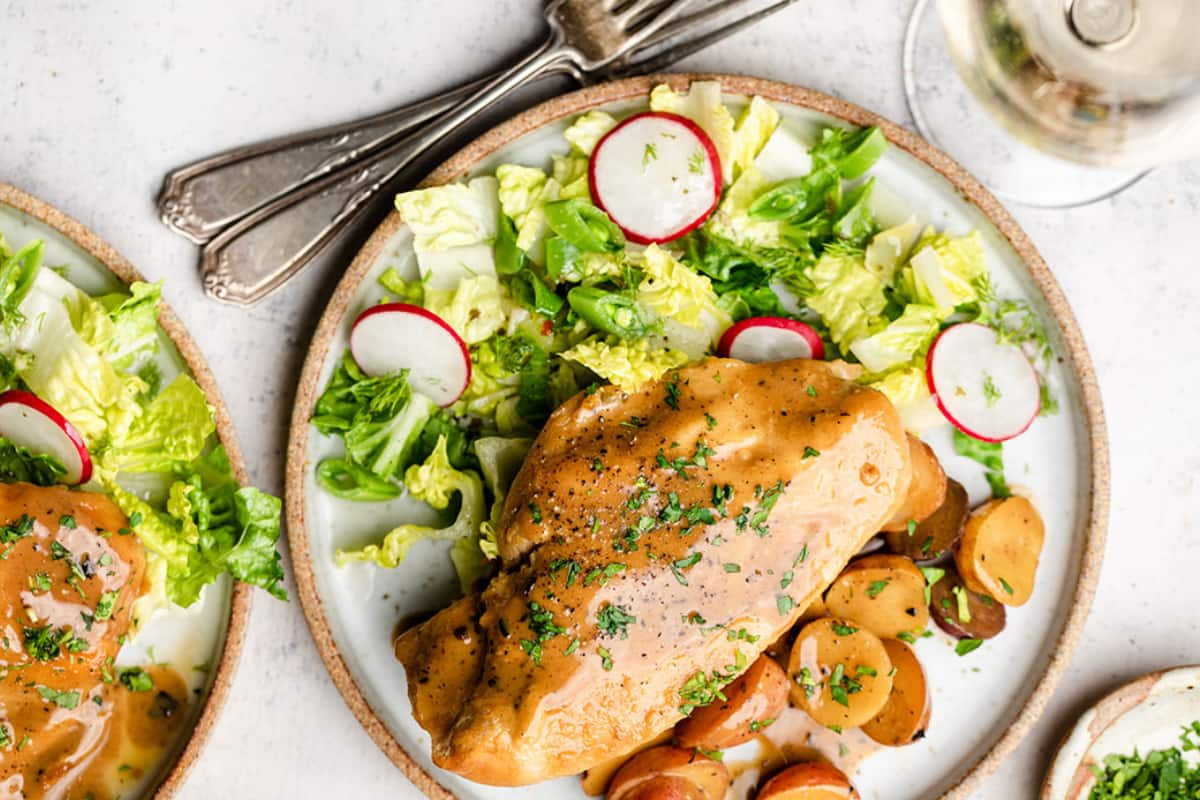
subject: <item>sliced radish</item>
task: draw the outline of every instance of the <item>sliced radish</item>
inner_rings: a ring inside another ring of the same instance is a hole
[[[718,205],[722,187],[722,169],[717,149],[707,134],[692,121],[679,115],[662,112],[646,112],[629,118],[611,130],[598,143],[589,162],[589,179],[593,201],[610,216],[632,242],[642,244],[661,243],[676,239],[700,226]]]
[[[741,321],[725,331],[718,345],[718,354],[752,363],[758,363],[798,358],[819,359],[824,358],[824,345],[818,333],[810,326],[800,321],[781,317],[756,317]]]
[[[28,392],[19,390],[9,390],[0,395],[0,436],[34,453],[52,457],[67,469],[62,481],[73,485],[88,482],[92,473],[92,460],[82,435],[66,418],[48,403]]]
[[[1039,412],[1041,395],[1039,378],[1030,361],[1018,347],[1000,341],[994,329],[977,323],[962,323],[948,328],[941,332],[931,346],[926,367],[928,387],[939,410],[957,428],[967,435],[986,442],[1002,442],[1023,433],[1031,424]]]
[[[388,303],[371,307],[360,314],[353,326],[350,336],[350,350],[355,361],[367,376],[381,376],[408,368],[410,384],[443,407],[453,404],[465,391],[471,379],[471,364],[467,345],[454,329],[440,317],[421,307],[403,303]]]

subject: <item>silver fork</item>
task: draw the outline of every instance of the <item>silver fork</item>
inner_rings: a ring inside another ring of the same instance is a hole
[[[424,100],[358,120],[284,136],[232,149],[188,164],[167,173],[157,202],[163,223],[198,245],[208,242],[223,229],[279,197],[346,164],[361,160],[432,120],[482,88],[490,78],[483,78]],[[653,73],[785,7],[795,0],[782,0],[676,46],[668,46],[656,57],[645,58],[634,64],[625,61],[606,70],[610,75],[589,75],[567,62],[556,68],[585,85],[602,76]],[[634,55],[660,47],[690,30],[748,4],[753,0],[722,0],[665,26],[641,44]]]
[[[380,191],[438,141],[507,93],[549,72],[564,71],[595,77],[608,72],[626,74],[620,63],[676,21],[680,35],[710,18],[699,19],[707,10],[682,21],[678,15],[695,0],[555,0],[546,8],[551,34],[541,46],[508,71],[484,82],[469,97],[439,117],[431,113],[428,127],[380,143],[374,155],[359,162],[344,162],[273,200],[225,229],[204,247],[201,261],[206,291],[217,300],[251,306],[287,281],[345,229]],[[746,0],[725,0],[711,11],[725,10]],[[729,25],[716,36],[710,34],[704,44],[733,32]],[[769,12],[789,4],[793,0],[781,0]],[[762,12],[743,22],[743,26],[766,15]],[[681,56],[668,51],[658,58]]]

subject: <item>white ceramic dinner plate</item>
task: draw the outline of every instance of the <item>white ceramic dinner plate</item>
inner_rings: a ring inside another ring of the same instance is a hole
[[[185,773],[198,755],[232,678],[249,609],[249,589],[223,576],[205,589],[198,601],[186,609],[173,606],[157,615],[119,652],[116,667],[144,666],[153,663],[170,665],[178,672],[190,691],[185,720],[178,727],[156,770],[147,773],[139,780],[121,784],[121,796],[127,800],[139,797],[170,797],[181,783]],[[35,238],[45,241],[43,265],[59,270],[69,281],[93,296],[121,289],[142,277],[114,250],[73,219],[13,187],[0,183],[0,232],[14,252]],[[160,355],[158,361],[164,383],[183,372],[190,373],[207,395],[217,423],[218,433],[228,452],[237,480],[245,484],[245,469],[224,404],[198,350],[174,314],[164,306],[160,313]]]
[[[432,183],[492,172],[498,164],[513,162],[546,168],[552,152],[566,152],[562,131],[574,116],[596,106],[620,116],[645,108],[650,87],[667,79],[680,90],[692,79],[720,80],[730,105],[741,105],[754,93],[771,100],[783,115],[783,125],[803,140],[829,124],[880,125],[893,144],[873,170],[886,205],[898,198],[907,213],[955,234],[980,229],[998,295],[1028,299],[1048,327],[1057,359],[1050,378],[1062,408],[1056,416],[1039,418],[1027,433],[1005,446],[1008,480],[1032,496],[1046,523],[1045,545],[1031,602],[1010,612],[1006,631],[970,655],[957,657],[951,640],[939,634],[919,642],[916,649],[932,684],[932,718],[925,740],[904,748],[883,750],[868,758],[851,778],[865,800],[925,800],[942,795],[963,797],[1012,750],[1031,726],[1064,667],[1086,613],[1098,570],[1106,519],[1107,463],[1102,414],[1091,366],[1071,313],[1050,273],[1023,233],[983,188],[946,157],[910,133],[855,106],[799,87],[738,76],[676,76],[632,79],[585,90],[548,102],[502,125],[471,145],[431,176]],[[306,421],[345,348],[351,321],[382,294],[375,278],[390,266],[408,277],[417,275],[409,233],[394,212],[365,246],[339,286],[319,326],[300,385],[289,451],[288,514],[291,549],[306,614],[336,684],[376,742],[426,793],[444,798],[584,798],[576,777],[513,790],[480,786],[432,766],[429,738],[412,718],[403,670],[393,657],[392,636],[401,619],[445,606],[458,594],[457,583],[443,549],[427,541],[416,545],[400,568],[388,571],[371,565],[334,566],[333,551],[373,541],[399,522],[433,521],[426,508],[405,498],[383,504],[342,501],[316,488],[313,469],[321,459],[341,453],[340,440],[319,435]],[[927,437],[950,475],[966,485],[975,503],[989,493],[980,466],[953,453],[949,427]],[[740,751],[729,751],[727,761],[738,761]]]

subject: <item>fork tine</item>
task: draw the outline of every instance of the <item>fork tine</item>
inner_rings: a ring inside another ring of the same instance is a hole
[[[776,0],[778,1],[749,15],[737,18],[701,36],[681,42],[651,57],[627,64],[620,64],[611,72],[625,74],[647,74],[660,71],[679,61],[753,25],[793,4],[797,0]],[[730,9],[746,5],[753,0],[722,0],[722,1],[664,26],[654,35],[643,41],[639,49],[645,50],[664,43],[705,22],[712,20]]]
[[[663,0],[634,0],[616,14],[616,21],[621,28],[629,30],[634,23],[641,21],[641,18],[650,16],[648,12],[658,13],[668,4]]]
[[[627,52],[631,52],[675,19],[690,6],[694,4],[696,0],[635,0],[634,4],[628,8],[617,17],[618,23],[622,18],[635,19],[638,15],[633,13],[634,9],[640,12],[645,20],[636,31],[629,32],[628,26],[622,25],[629,34],[625,47]],[[644,12],[657,4],[652,14]]]

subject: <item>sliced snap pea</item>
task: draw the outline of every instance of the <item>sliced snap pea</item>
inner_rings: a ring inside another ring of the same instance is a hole
[[[496,255],[496,268],[498,273],[504,275],[515,275],[525,267],[526,258],[525,254],[517,244],[517,233],[514,221],[505,214],[501,214],[499,221],[495,247]]]
[[[625,238],[620,229],[603,211],[591,204],[574,199],[568,199],[548,203],[545,207],[547,224],[557,234],[580,250],[588,252],[613,252],[624,248]]]
[[[568,294],[568,302],[577,315],[599,330],[625,338],[643,336],[646,331],[646,323],[641,307],[633,300],[623,295],[592,287],[574,287]]]
[[[549,318],[555,317],[564,305],[564,300],[550,287],[530,269],[524,269],[510,279],[510,288],[522,304],[537,313]]]
[[[863,240],[874,232],[876,225],[870,205],[870,199],[875,181],[873,177],[847,195],[834,226],[834,232],[839,238],[853,242]]]
[[[844,179],[852,180],[865,174],[878,160],[886,150],[888,146],[887,139],[878,127],[871,127],[858,132],[847,144],[847,154],[837,161],[838,169]]]
[[[563,274],[572,273],[581,255],[581,251],[561,236],[551,235],[545,239],[545,263],[547,275],[557,281]]]
[[[399,496],[402,491],[401,487],[389,481],[380,478],[368,470],[340,457],[321,461],[316,471],[316,479],[319,486],[328,492],[340,498],[360,502],[377,502],[392,499]]]

